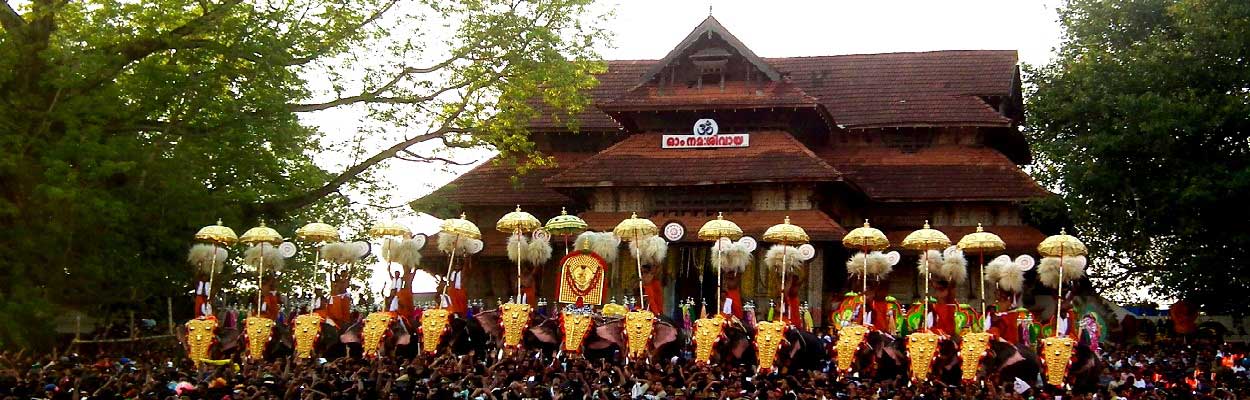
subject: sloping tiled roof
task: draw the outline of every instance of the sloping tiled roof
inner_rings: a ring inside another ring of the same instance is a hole
[[[637,134],[543,181],[550,187],[639,186],[674,186],[758,182],[840,181],[840,173],[787,133],[774,131],[751,133],[749,147],[705,149],[666,149],[660,152],[662,134]]]
[[[1007,252],[1014,253],[1035,253],[1038,244],[1046,238],[1045,234],[1031,226],[1019,225],[1021,226],[995,226],[985,227],[986,231],[991,232],[999,236],[1007,246]],[[962,237],[976,231],[976,226],[935,226],[931,227],[946,234],[953,244],[958,242]],[[913,231],[910,230],[886,230],[887,237],[895,248],[899,247],[905,237]],[[968,259],[972,261],[973,254],[967,254]],[[987,253],[987,262],[991,256]]]
[[[849,128],[897,126],[1009,126],[1013,122],[984,102],[981,97],[1008,97],[1014,95],[1017,58],[1017,51],[983,50],[969,50],[804,57],[768,58],[764,60],[783,74],[800,89],[824,105],[837,123]],[[607,61],[608,71],[597,76],[601,85],[588,92],[594,104],[604,104],[636,86],[641,80],[645,71],[658,62],[653,60]],[[620,126],[593,105],[578,114],[582,130],[616,130]],[[531,127],[538,129],[558,129],[563,126],[547,116],[532,122]],[[705,84],[705,91],[718,92]]]
[[[557,163],[555,166],[532,169],[525,174],[517,175],[515,164],[507,163],[496,164],[493,159],[486,162],[455,179],[446,186],[447,190],[445,196],[451,201],[462,204],[479,205],[510,205],[520,202],[532,205],[565,205],[572,201],[567,197],[544,186],[543,179],[550,177],[589,156],[589,153],[557,153],[551,155]],[[515,174],[518,180],[515,185],[510,181]]]
[[[798,86],[788,82],[759,82],[731,81],[724,83],[724,90],[720,90],[718,82],[704,83],[704,88],[689,88],[682,86],[661,88],[654,84],[641,86],[600,104],[600,108],[606,111],[622,109],[635,110],[694,110],[710,108],[795,107],[819,107],[819,101],[803,92]]]
[[[909,152],[887,147],[850,146],[834,147],[819,150],[819,155],[844,174],[845,179],[860,188],[871,199],[884,201],[968,200],[1020,200],[1051,195],[1003,154],[992,148],[965,146],[932,146]]]
[[[763,211],[729,212],[724,213],[725,218],[739,225],[747,236],[751,236],[758,240],[769,227],[783,222],[788,215],[792,224],[802,227],[814,241],[838,241],[848,232],[823,212],[818,210],[790,210],[788,211]],[[710,220],[715,219],[715,215],[668,215],[662,213],[648,216],[650,220],[662,229],[665,224],[675,221],[681,223],[685,229],[685,235],[681,241],[698,241],[697,232],[702,225]],[[610,231],[623,220],[630,217],[630,212],[585,212],[580,215],[593,231]]]

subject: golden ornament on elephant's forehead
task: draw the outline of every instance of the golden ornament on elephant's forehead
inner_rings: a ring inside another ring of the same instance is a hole
[[[702,364],[709,363],[716,343],[722,334],[725,320],[722,315],[718,314],[711,318],[703,318],[695,321],[695,328],[693,340],[695,344],[695,352],[696,362]]]
[[[295,319],[294,330],[293,334],[295,341],[295,352],[297,357],[303,359],[311,359],[314,347],[320,335],[321,328],[324,318],[317,314],[311,313],[301,315]]]
[[[838,329],[838,339],[835,346],[837,353],[836,361],[838,372],[849,372],[853,367],[856,354],[862,344],[869,330],[866,326],[855,324]]]
[[[362,347],[365,358],[374,358],[378,357],[382,341],[385,339],[386,333],[396,316],[389,312],[378,311],[371,313],[366,317],[363,332],[363,340]]]
[[[507,303],[499,306],[505,348],[515,348],[519,347],[525,331],[528,326],[531,312],[532,311],[530,305],[525,303]]]
[[[640,310],[627,313],[625,320],[625,331],[628,351],[630,358],[640,358],[646,356],[651,337],[654,329],[654,324],[655,316],[651,311]]]
[[[924,381],[928,379],[934,360],[935,360],[940,336],[934,333],[928,332],[917,332],[908,335],[906,346],[908,356],[910,360],[911,377],[913,381]]]
[[[959,353],[962,359],[962,379],[966,381],[972,381],[976,380],[981,361],[988,352],[991,334],[986,332],[976,332],[962,335],[962,341],[961,348]]]
[[[273,320],[260,316],[250,316],[245,321],[245,330],[247,339],[248,353],[249,357],[254,360],[262,360],[267,346],[272,337],[273,328],[276,324]]]
[[[1062,387],[1066,379],[1067,372],[1071,363],[1071,359],[1074,353],[1075,341],[1069,337],[1065,336],[1063,337],[1049,337],[1041,340],[1042,344],[1042,355],[1045,381],[1050,385]]]
[[[772,370],[774,364],[784,336],[786,325],[783,321],[764,321],[757,324],[757,332],[755,338],[755,344],[757,352],[757,357],[760,371],[768,371]]]
[[[199,318],[188,321],[184,326],[187,332],[186,341],[188,349],[188,356],[198,364],[204,360],[209,359],[209,352],[211,347],[215,340],[215,330],[217,327],[217,320],[208,318]]]
[[[422,345],[427,353],[433,354],[437,352],[444,333],[448,326],[450,312],[446,309],[430,309],[424,311],[421,318],[421,323]]]
[[[562,315],[563,333],[564,333],[563,348],[564,352],[580,353],[584,340],[588,335],[593,324],[593,319],[591,314],[587,313],[562,311]]]

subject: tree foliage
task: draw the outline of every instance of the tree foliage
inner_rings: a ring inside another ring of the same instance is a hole
[[[0,345],[24,344],[46,330],[51,317],[67,307],[93,312],[140,302],[147,297],[184,296],[191,274],[182,260],[195,230],[219,218],[241,231],[263,216],[286,235],[318,215],[333,223],[364,226],[359,210],[343,192],[376,190],[375,167],[398,158],[423,165],[448,161],[439,151],[451,147],[491,146],[506,155],[542,163],[525,131],[526,123],[541,112],[569,117],[587,102],[580,91],[596,83],[592,74],[603,67],[592,49],[605,39],[586,0],[465,0],[455,1],[341,0],[0,0],[0,226],[5,231],[0,247]],[[361,130],[345,142],[335,141],[306,120],[310,114],[348,108],[362,115]],[[341,169],[318,166],[312,156],[329,154],[345,161]]]
[[[1117,1],[1069,0],[1059,12],[1065,35],[1054,62],[1030,70],[1028,134],[1037,153],[1038,179],[1060,190],[1098,265],[1095,282],[1124,293],[1148,285],[1153,296],[1188,300],[1214,311],[1245,311],[1249,305],[1233,294],[1250,291],[1250,233],[1244,226],[1250,219],[1250,77],[1250,2],[1227,0],[1145,0]]]

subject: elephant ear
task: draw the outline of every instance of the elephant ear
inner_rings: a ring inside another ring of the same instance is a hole
[[[1029,255],[1025,254],[1018,256],[1015,260],[1015,264],[1019,270],[1023,272],[1031,270],[1036,264],[1035,259]],[[1003,257],[1008,257],[1004,255]]]
[[[884,254],[890,266],[896,265],[901,261],[901,256],[899,252],[895,251],[893,251]]]
[[[502,329],[499,315],[497,311],[491,310],[493,311],[485,311],[477,313],[474,317],[478,322],[483,330],[492,338],[498,338],[502,337]]]

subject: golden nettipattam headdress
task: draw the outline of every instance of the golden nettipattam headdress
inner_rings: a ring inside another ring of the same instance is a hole
[[[421,318],[421,326],[419,332],[422,336],[422,345],[427,353],[433,354],[438,352],[438,347],[441,343],[443,334],[448,329],[450,310],[443,308],[437,309],[428,309],[423,312]]]
[[[975,332],[962,335],[962,343],[959,351],[962,361],[962,379],[966,382],[971,382],[976,380],[978,372],[980,368],[980,362],[988,353],[990,340],[992,335],[987,332]]]
[[[835,345],[836,355],[837,371],[845,373],[850,372],[853,367],[856,354],[862,344],[869,330],[866,326],[858,324],[849,325],[838,330],[838,339]]]
[[[246,318],[244,331],[248,350],[248,356],[254,360],[262,360],[268,344],[272,337],[272,332],[276,324],[273,320],[257,315]]]
[[[726,321],[722,314],[718,313],[712,317],[699,319],[695,321],[695,329],[693,335],[693,341],[695,345],[695,359],[698,364],[707,364],[710,360],[715,344],[723,334],[723,327]]]
[[[562,311],[560,325],[564,339],[562,343],[562,348],[564,352],[571,353],[580,353],[582,348],[582,344],[593,326],[593,315],[587,312]]]
[[[771,371],[776,360],[781,344],[784,339],[784,335],[787,323],[783,321],[763,321],[756,324],[757,332],[755,338],[755,343],[760,374],[764,374]]]
[[[499,306],[499,311],[503,333],[504,348],[515,349],[519,347],[525,331],[529,324],[530,314],[532,310],[530,305],[525,303],[506,303]]]
[[[626,314],[625,323],[625,334],[629,357],[634,358],[641,358],[646,356],[647,352],[654,329],[655,315],[649,311],[643,310],[629,312]]]
[[[186,329],[186,336],[185,340],[188,348],[188,357],[198,364],[209,359],[209,351],[216,340],[215,331],[218,325],[216,318],[197,318],[189,321],[184,325]]]
[[[912,380],[918,382],[927,380],[932,369],[933,362],[935,361],[939,342],[942,338],[938,335],[931,332],[917,332],[908,335],[906,346],[908,356],[911,362],[910,367]]]
[[[369,314],[365,319],[364,327],[362,331],[363,336],[362,349],[365,358],[378,358],[383,340],[387,337],[389,327],[396,318],[394,314],[389,312],[378,311]]]
[[[303,359],[308,359],[312,358],[315,345],[320,338],[321,328],[324,318],[318,314],[314,313],[310,313],[301,315],[295,319],[295,323],[293,333],[296,357]]]
[[[1068,370],[1072,362],[1076,342],[1071,337],[1065,336],[1060,337],[1049,337],[1041,340],[1042,346],[1042,360],[1044,371],[1045,380],[1050,385],[1062,387],[1065,383]]]

